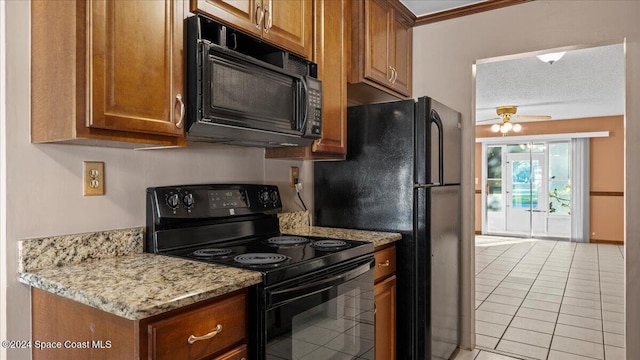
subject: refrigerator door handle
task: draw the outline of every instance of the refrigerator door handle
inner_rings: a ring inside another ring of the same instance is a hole
[[[438,131],[438,181],[437,185],[444,185],[443,156],[443,125],[440,117],[438,113],[435,109],[431,109],[429,119],[430,117],[430,124],[436,124]]]

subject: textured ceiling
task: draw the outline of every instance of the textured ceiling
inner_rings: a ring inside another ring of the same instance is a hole
[[[518,115],[549,115],[554,119],[565,119],[614,115],[624,114],[624,61],[623,44],[568,51],[563,58],[552,64],[544,63],[534,56],[504,61],[477,64],[476,97],[476,117],[477,121],[496,117],[495,107],[501,105],[518,105]]]
[[[476,3],[484,2],[484,0],[448,0],[444,1],[424,0],[401,0],[402,3],[417,16],[421,16],[452,9]]]

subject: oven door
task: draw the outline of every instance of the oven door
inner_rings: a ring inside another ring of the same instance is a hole
[[[353,359],[357,358],[374,359],[374,333],[373,256],[368,256],[346,266],[342,265],[318,275],[307,276],[265,289],[266,308],[264,313],[265,327],[261,341],[264,346],[261,355],[268,359]]]

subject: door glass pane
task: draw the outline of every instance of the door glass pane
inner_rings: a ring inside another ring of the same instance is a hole
[[[510,153],[540,153],[544,152],[545,148],[544,144],[538,143],[539,144],[523,143],[521,144],[511,144],[506,146],[507,148],[507,152]]]
[[[497,212],[502,211],[503,206],[502,189],[502,147],[487,147],[487,210],[490,212]]]
[[[533,164],[534,178],[536,181],[540,177],[541,171],[538,161],[522,160],[514,160],[512,163],[512,198],[512,202],[511,206],[515,208],[532,208],[536,209],[538,206],[538,189],[535,185],[532,189],[531,179],[532,181],[531,168]]]
[[[549,207],[548,211],[550,215],[571,215],[571,198],[570,159],[570,142],[562,142],[560,143],[549,143]]]

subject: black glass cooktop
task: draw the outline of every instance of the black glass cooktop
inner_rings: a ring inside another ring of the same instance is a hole
[[[178,252],[166,254],[210,263],[243,268],[263,272],[266,284],[280,281],[364,255],[373,253],[373,247],[372,243],[360,241],[311,237],[303,237],[295,235],[284,235],[258,239],[208,244],[196,248],[184,249]]]

